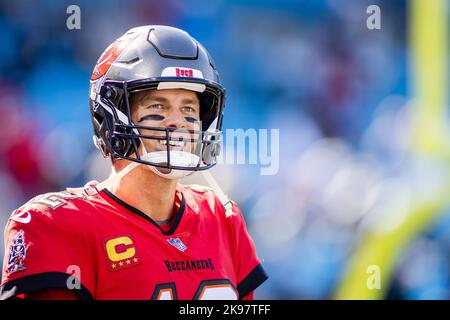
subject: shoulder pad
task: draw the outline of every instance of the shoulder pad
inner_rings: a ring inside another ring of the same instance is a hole
[[[50,209],[54,210],[66,204],[67,200],[71,200],[81,198],[85,198],[85,195],[77,194],[73,194],[67,191],[62,191],[58,192],[52,192],[44,194],[39,195],[33,198],[25,204],[18,209],[25,209],[32,206],[36,204],[42,205]]]
[[[67,192],[73,195],[86,196],[90,196],[99,193],[98,188],[97,190],[96,185],[100,183],[99,182],[95,180],[93,180],[86,183],[84,187],[75,188],[71,188],[71,187],[66,188],[66,192]]]

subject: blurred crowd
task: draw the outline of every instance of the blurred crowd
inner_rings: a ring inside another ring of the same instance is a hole
[[[88,180],[106,178],[111,167],[94,148],[88,105],[88,86],[91,71],[100,54],[115,39],[132,27],[147,24],[166,24],[185,29],[205,46],[214,58],[227,91],[224,128],[280,129],[280,171],[274,176],[260,176],[258,165],[219,165],[211,171],[227,193],[239,203],[270,278],[256,293],[256,299],[331,299],[363,232],[382,219],[391,207],[406,212],[411,200],[413,166],[408,155],[411,125],[411,93],[408,88],[407,1],[309,0],[232,0],[202,1],[198,0],[136,1],[50,1],[0,1],[0,137],[0,226],[4,225],[11,212],[37,194],[83,185]],[[403,253],[389,290],[391,297],[413,299],[449,299],[450,212],[443,212],[426,232],[419,235]],[[382,30],[368,30],[366,7],[377,3],[382,9]],[[75,3],[81,8],[81,30],[67,30],[66,25],[66,7]]]

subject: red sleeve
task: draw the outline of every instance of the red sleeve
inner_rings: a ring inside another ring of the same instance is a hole
[[[239,297],[241,299],[248,296],[268,278],[266,273],[262,266],[261,262],[257,255],[254,242],[248,232],[244,218],[240,209],[234,204],[232,209],[234,214],[228,217],[233,222],[233,231],[235,243],[235,261],[237,278]]]
[[[254,300],[254,292],[252,292],[246,296],[241,299],[243,300]]]
[[[42,206],[34,207],[15,211],[8,221],[4,232],[5,254],[3,262],[1,289],[0,294],[3,298],[53,288],[59,288],[70,289],[79,294],[81,298],[92,299],[95,287],[95,272],[92,267],[96,265],[94,255],[90,251],[95,247],[91,244],[87,224],[81,221],[80,214],[73,206],[66,208],[62,207],[55,210]]]

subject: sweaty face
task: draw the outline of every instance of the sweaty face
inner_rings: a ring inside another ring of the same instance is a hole
[[[166,128],[189,130],[200,130],[200,105],[198,97],[196,93],[192,91],[181,89],[167,89],[165,90],[148,90],[139,92],[132,94],[131,99],[132,120],[135,125]],[[169,150],[176,150],[194,153],[196,143],[192,142],[186,141],[187,138],[198,138],[198,135],[191,134],[186,132],[178,132],[176,131],[170,134],[172,138],[181,138],[181,141],[171,141],[169,145]],[[167,151],[166,140],[142,139],[147,152],[162,151]],[[148,135],[164,137],[166,136],[165,132],[145,129],[140,130],[141,135]],[[140,151],[142,155],[142,145]]]

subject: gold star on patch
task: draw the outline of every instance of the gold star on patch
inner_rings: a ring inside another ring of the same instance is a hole
[[[111,267],[114,268],[116,267],[116,264],[112,264]]]
[[[124,265],[122,261],[118,263],[120,264],[118,265],[123,266]]]
[[[126,260],[126,264],[131,264],[131,262],[128,258],[128,260]]]
[[[137,258],[133,258],[134,263],[135,262],[138,262],[138,259]]]

